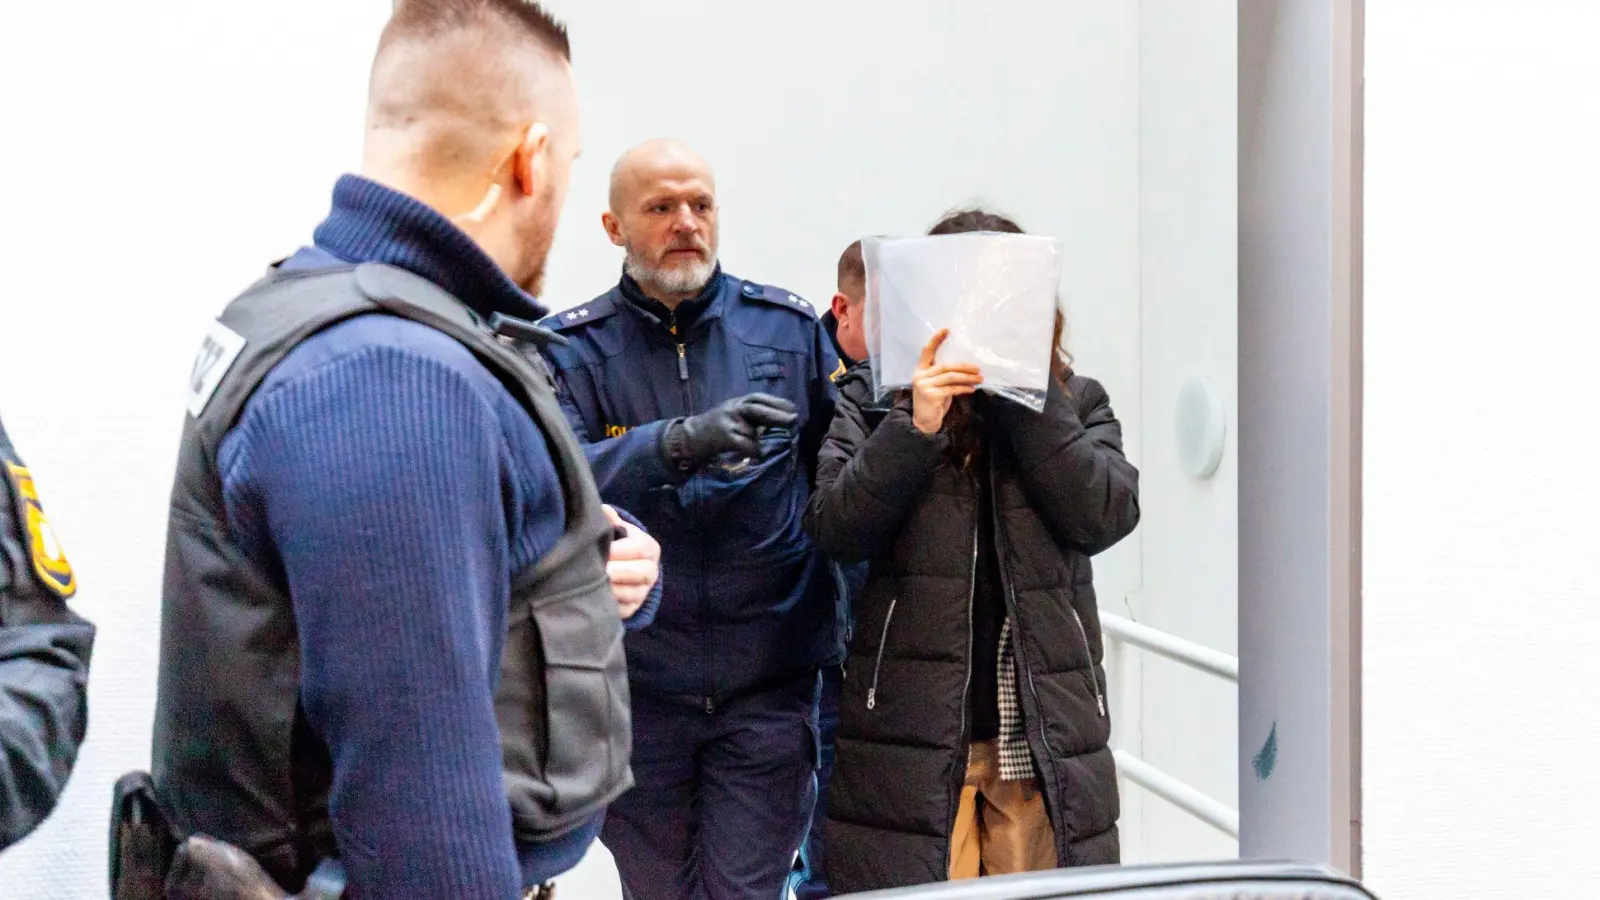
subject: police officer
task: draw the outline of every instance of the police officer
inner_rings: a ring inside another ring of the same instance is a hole
[[[195,361],[169,524],[152,789],[177,838],[205,834],[248,852],[283,889],[296,892],[327,857],[339,858],[355,897],[516,898],[578,862],[597,833],[603,807],[628,788],[630,745],[621,617],[647,621],[658,550],[648,537],[604,508],[536,351],[517,342],[544,340],[536,294],[580,140],[566,29],[526,0],[401,0],[382,36],[371,76],[363,175],[342,177],[314,242],[274,268],[212,323]]]
[[[836,277],[836,292],[833,296],[829,308],[821,317],[835,348],[847,370],[868,361],[868,352],[864,318],[865,286],[866,278],[862,242],[858,239],[848,246],[838,261]]]
[[[94,636],[94,627],[68,609],[67,602],[76,592],[75,574],[47,518],[33,476],[14,449],[0,423],[0,850],[22,839],[51,813],[74,765],[87,725],[87,678]]]
[[[835,736],[838,728],[844,676],[844,650],[842,645],[838,654],[823,665],[818,705],[820,755],[817,776],[817,796],[810,826],[789,884],[795,900],[820,900],[831,895],[822,873],[825,867],[825,850],[822,839],[822,824],[825,820],[827,793],[833,770]],[[864,322],[866,279],[862,243],[858,240],[848,246],[837,261],[836,292],[822,320],[837,354],[847,369],[868,364],[869,353]],[[839,566],[847,589],[846,620],[851,619],[849,607],[864,585],[869,568],[865,563]]]
[[[636,787],[610,810],[603,836],[635,900],[769,898],[779,896],[811,811],[816,754],[815,703],[818,665],[837,652],[836,581],[800,526],[818,447],[837,398],[831,379],[843,371],[814,310],[794,293],[726,275],[717,264],[718,210],[712,173],[701,157],[677,142],[653,141],[629,150],[615,166],[604,227],[626,256],[621,283],[597,299],[546,320],[568,343],[547,349],[574,429],[590,443],[588,454],[604,498],[634,510],[662,542],[666,594],[657,623],[626,641],[634,708]]]

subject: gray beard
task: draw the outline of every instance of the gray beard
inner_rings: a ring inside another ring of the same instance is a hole
[[[630,252],[625,257],[624,272],[636,281],[648,293],[674,295],[698,293],[710,280],[716,269],[716,262],[714,258],[690,266],[675,268],[652,268],[642,263]]]

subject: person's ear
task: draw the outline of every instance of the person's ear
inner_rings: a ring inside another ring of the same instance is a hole
[[[624,237],[622,231],[620,221],[614,213],[608,210],[601,215],[602,225],[610,241],[616,246],[621,247],[625,245]]]
[[[845,321],[849,308],[850,302],[848,297],[844,293],[836,292],[833,296],[831,303],[831,309],[836,320],[841,322]]]
[[[548,177],[550,138],[548,126],[536,121],[529,127],[522,140],[513,153],[513,179],[515,188],[525,196],[534,196]]]

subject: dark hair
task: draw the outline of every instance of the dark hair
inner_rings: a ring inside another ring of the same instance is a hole
[[[928,231],[928,235],[934,236],[976,232],[991,232],[1017,234],[1025,234],[1024,230],[1013,220],[996,213],[979,208],[957,209],[948,213]]]
[[[459,30],[482,27],[487,24],[510,27],[521,31],[552,53],[569,62],[572,56],[566,26],[533,0],[400,0],[380,40],[380,48],[398,39],[427,39]]]
[[[956,398],[946,418],[946,429],[951,439],[949,459],[959,467],[968,468],[980,458],[983,450],[983,425],[981,415],[969,398]],[[950,211],[928,231],[930,236],[978,232],[1017,234],[1027,233],[1014,220],[981,208],[974,207]],[[1071,369],[1071,357],[1062,345],[1065,324],[1064,315],[1057,309],[1052,340],[1052,375],[1064,388]]]
[[[1018,234],[1026,233],[1014,220],[982,208],[974,207],[949,212],[929,230],[928,235],[933,236],[978,232],[988,232]],[[1070,371],[1072,359],[1062,345],[1065,328],[1064,315],[1057,309],[1052,342],[1053,351],[1052,370],[1056,378],[1064,383]]]
[[[866,275],[863,255],[862,242],[858,240],[848,246],[839,259],[837,271],[837,284],[841,289],[847,284],[864,284]],[[863,298],[852,298],[858,301]]]

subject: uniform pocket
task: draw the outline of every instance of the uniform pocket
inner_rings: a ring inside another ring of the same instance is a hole
[[[496,702],[514,822],[521,837],[537,837],[571,824],[572,819],[606,801],[625,782],[631,740],[626,733],[628,698],[621,692],[623,666],[622,627],[614,607],[591,599],[608,586],[604,575],[583,588],[516,605],[502,658],[502,679]]]
[[[553,775],[588,769],[593,763],[588,760],[596,750],[610,749],[612,742],[611,726],[615,722],[620,700],[611,688],[608,674],[621,660],[623,629],[616,608],[590,602],[576,602],[568,598],[541,598],[532,603],[532,617],[544,671],[547,733],[546,770]],[[607,578],[603,577],[575,594],[588,597],[608,587]],[[569,713],[558,720],[548,712],[553,710]],[[574,710],[590,714],[586,717],[569,715]]]
[[[723,456],[701,470],[702,510],[714,536],[712,549],[721,563],[735,568],[765,565],[780,557],[790,556],[806,545],[801,526],[798,437],[791,429],[774,429],[760,436],[760,454],[754,457]]]
[[[759,437],[759,454],[754,457],[746,457],[733,453],[721,455],[704,469],[712,483],[713,488],[723,486],[738,489],[750,484],[761,475],[778,467],[782,463],[789,463],[785,470],[792,472],[797,440],[796,432],[786,428],[765,430]]]
[[[748,352],[746,358],[747,376],[752,383],[752,387],[760,389],[759,382],[783,379],[787,373],[783,354],[771,350]]]

